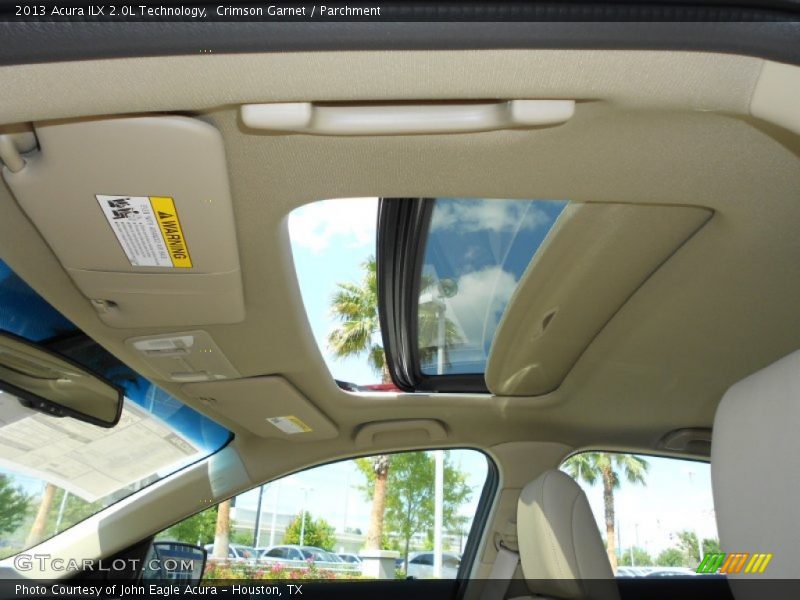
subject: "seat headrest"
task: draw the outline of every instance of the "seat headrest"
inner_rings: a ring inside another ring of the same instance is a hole
[[[527,485],[520,494],[517,513],[518,540],[521,566],[530,591],[535,594],[568,600],[619,599],[617,585],[595,520],[585,494],[574,480],[560,470],[548,470]]]
[[[726,552],[769,553],[773,555],[761,578],[798,578],[798,555],[800,551],[800,435],[800,350],[739,382],[728,390],[720,403],[715,417],[712,440],[711,462],[712,484],[716,516],[722,549]],[[732,587],[739,597],[736,587]]]

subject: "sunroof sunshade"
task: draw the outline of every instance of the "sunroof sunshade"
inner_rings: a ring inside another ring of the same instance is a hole
[[[515,200],[438,198],[433,201],[420,274],[417,321],[417,347],[420,372],[426,376],[483,374],[498,323],[523,273],[565,206],[568,202],[549,200]]]

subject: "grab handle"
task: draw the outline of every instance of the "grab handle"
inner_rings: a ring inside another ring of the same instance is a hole
[[[349,105],[314,104],[309,102],[293,103],[251,104],[241,106],[242,122],[249,128],[273,131],[345,136],[432,134],[488,131],[554,125],[566,122],[574,115],[575,100],[511,100],[498,102],[474,103],[389,104]]]

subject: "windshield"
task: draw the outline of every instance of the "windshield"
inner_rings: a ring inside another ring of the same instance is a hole
[[[179,401],[129,368],[80,331],[75,325],[61,315],[0,261],[0,330],[26,338],[89,368],[121,387],[126,395],[122,415],[117,426],[107,429],[68,418],[56,418],[24,407],[13,394],[0,392],[0,558],[10,556],[41,542],[142,488],[220,449],[232,437],[229,431]]]

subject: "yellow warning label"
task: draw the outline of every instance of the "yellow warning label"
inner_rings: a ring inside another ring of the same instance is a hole
[[[293,415],[268,418],[266,420],[282,431],[287,434],[307,433],[313,431],[311,427],[310,427],[300,419]]]
[[[179,268],[192,268],[191,259],[184,235],[182,231],[172,197],[149,197],[152,208],[166,245],[168,253],[174,267]]]
[[[291,422],[297,427],[303,431],[308,432],[312,431],[311,427],[310,427],[305,423],[297,417],[291,415],[286,417],[287,420]]]

